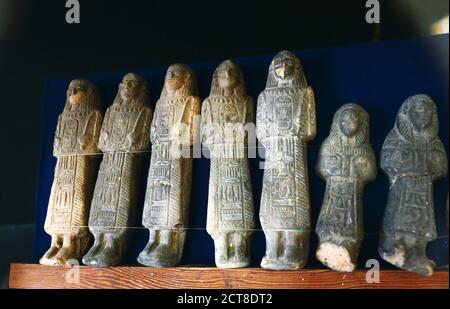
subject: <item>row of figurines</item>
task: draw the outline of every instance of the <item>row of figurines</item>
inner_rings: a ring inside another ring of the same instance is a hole
[[[140,264],[156,267],[177,266],[182,255],[186,232],[193,159],[173,154],[181,144],[192,143],[196,116],[201,115],[200,135],[202,144],[211,151],[207,224],[207,232],[214,238],[216,266],[223,268],[244,267],[250,265],[250,237],[255,228],[252,187],[248,159],[238,153],[248,146],[242,125],[254,122],[254,106],[251,97],[246,94],[242,72],[236,64],[227,59],[214,71],[210,96],[200,103],[193,71],[187,65],[175,64],[168,68],[163,89],[153,115],[148,103],[148,86],[143,78],[134,74],[127,74],[120,84],[113,105],[108,108],[102,122],[98,90],[90,81],[74,79],[69,86],[65,108],[58,120],[53,151],[57,161],[44,230],[52,237],[51,247],[40,260],[42,264],[61,265],[72,259],[81,260],[87,265],[106,267],[119,264],[126,250],[130,228],[135,224],[134,220],[143,152],[152,144],[142,223],[150,231],[149,242],[137,258]],[[261,263],[262,268],[278,270],[295,270],[304,267],[307,262],[311,226],[306,149],[306,142],[313,139],[316,133],[315,101],[312,89],[307,84],[299,59],[291,52],[283,51],[277,54],[270,65],[266,88],[258,97],[256,117],[256,135],[266,150],[266,157],[259,217],[266,237],[266,253]],[[416,95],[407,99],[401,107],[394,127],[388,134],[381,152],[381,169],[388,175],[390,182],[389,196],[378,249],[383,259],[403,269],[426,275],[432,274],[434,264],[426,256],[426,244],[437,238],[433,200],[433,181],[447,174],[447,156],[438,135],[437,107],[428,95]],[[362,203],[364,186],[377,176],[376,159],[369,140],[369,114],[358,104],[346,104],[336,111],[328,138],[321,145],[316,173],[326,182],[326,190],[316,229],[319,240],[316,256],[323,264],[337,271],[353,271],[355,267],[363,235]],[[103,157],[97,174],[95,154],[103,151]],[[90,232],[95,238],[90,248]]]

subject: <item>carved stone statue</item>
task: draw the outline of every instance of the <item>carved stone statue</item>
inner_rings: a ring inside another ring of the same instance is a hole
[[[215,264],[221,268],[236,268],[248,266],[251,260],[250,255],[250,238],[254,229],[254,209],[250,173],[247,155],[248,135],[244,127],[248,124],[253,122],[254,116],[253,99],[246,94],[242,70],[229,59],[220,64],[213,74],[210,96],[204,100],[202,107],[202,143],[210,152],[211,157],[207,222],[207,232],[214,238],[215,248]]]
[[[119,86],[118,93],[113,104],[106,112],[101,130],[99,146],[104,153],[94,191],[89,220],[89,229],[96,239],[93,246],[83,258],[83,264],[99,267],[113,266],[120,262],[126,250],[127,238],[130,233],[128,228],[134,224],[137,193],[143,156],[142,152],[146,150],[149,144],[150,126],[152,112],[148,104],[148,88],[146,80],[136,74],[127,74]]]
[[[313,139],[316,134],[315,100],[312,88],[307,85],[300,61],[294,54],[288,51],[281,51],[275,57],[270,65],[266,88],[260,95],[258,99],[257,118],[257,135],[259,140],[266,149],[266,157],[260,211],[260,219],[266,238],[266,253],[261,263],[262,268],[278,270],[293,270],[302,268],[307,262],[309,245],[309,238],[311,226],[310,219],[310,204],[307,163],[306,142]]]
[[[426,257],[426,247],[428,242],[436,239],[437,235],[434,212],[433,193],[433,181],[446,176],[447,170],[447,159],[444,147],[438,136],[438,121],[437,108],[430,96],[419,94],[408,98],[401,107],[394,127],[387,136],[382,148],[380,162],[382,170],[388,175],[390,184],[389,195],[382,225],[382,232],[379,245],[379,252],[383,259],[400,268],[423,275],[432,275],[434,263]]]
[[[375,154],[370,144],[369,133],[369,115],[363,108],[356,104],[349,104],[342,106],[335,114],[329,136],[322,144],[317,163],[317,175],[326,181],[326,189],[319,218],[316,228],[316,232],[319,238],[319,247],[315,256],[325,265],[336,271],[350,272],[355,269],[361,243],[364,237],[363,214],[363,193],[365,185],[376,178],[377,168]]]
[[[98,142],[102,118],[100,110],[100,100],[97,86],[86,80],[73,80],[67,91],[67,100],[63,112],[58,119],[55,136],[53,153],[57,160],[44,229],[52,238],[51,247],[40,260],[40,264],[51,265],[64,265],[71,260],[80,260],[82,255],[86,252],[90,237],[87,227],[88,215],[97,168],[96,163],[98,156]]]
[[[138,262],[147,266],[160,267],[174,266],[178,264],[182,256],[186,232],[192,172],[192,159],[190,147],[193,143],[194,134],[198,133],[198,129],[201,102],[198,96],[194,72],[187,66],[183,64],[174,64],[169,67],[166,75],[164,87],[160,98],[156,104],[155,112],[151,128],[152,157],[149,171],[142,223],[149,231],[149,242],[138,258]]]

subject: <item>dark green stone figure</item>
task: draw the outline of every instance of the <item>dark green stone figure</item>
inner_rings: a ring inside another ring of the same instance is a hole
[[[316,228],[316,232],[319,238],[319,245],[316,256],[323,264],[337,271],[351,272],[355,269],[361,243],[364,235],[363,218],[363,196],[364,186],[369,182],[375,179],[377,172],[375,154],[370,144],[369,133],[369,115],[363,108],[356,104],[351,103],[341,107],[335,114],[329,136],[323,143],[320,150],[317,167],[317,174],[326,181],[326,189],[319,218]]]
[[[382,225],[382,233],[379,245],[379,252],[382,258],[400,268],[423,275],[432,275],[434,262],[428,259],[426,253],[427,243],[436,239],[437,235],[435,220],[433,196],[433,181],[445,176],[447,172],[447,159],[443,144],[438,136],[438,118],[436,105],[428,95],[420,94],[408,98],[401,107],[394,127],[387,136],[382,148],[380,161],[382,170],[388,175],[390,184],[389,195]]]

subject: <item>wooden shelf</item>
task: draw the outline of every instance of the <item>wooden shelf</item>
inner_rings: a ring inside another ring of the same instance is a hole
[[[73,269],[61,267],[52,267],[35,264],[18,264],[12,263],[10,271],[10,288],[41,288],[45,289],[58,288],[68,288],[72,289],[87,288],[127,288],[214,288],[218,289],[243,288],[253,288],[318,289],[346,289],[350,288],[369,289],[386,288],[405,289],[418,288],[437,289],[449,289],[449,271],[436,271],[432,277],[426,277],[399,270],[382,270],[380,276],[380,283],[367,283],[365,279],[366,270],[360,270],[350,273],[340,273],[322,269],[308,269],[297,271],[270,271],[259,268],[222,269],[207,267],[183,267],[159,269],[146,267],[121,266],[104,269],[100,269],[84,266],[79,267],[79,283],[71,283],[75,277]]]

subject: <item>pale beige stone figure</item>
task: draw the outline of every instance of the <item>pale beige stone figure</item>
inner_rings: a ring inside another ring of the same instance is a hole
[[[307,162],[307,141],[314,139],[316,132],[316,118],[314,94],[312,88],[307,84],[300,61],[294,54],[288,51],[281,51],[275,57],[270,65],[266,88],[260,95],[258,99],[257,116],[257,135],[259,140],[265,148],[266,157],[260,211],[260,219],[266,238],[266,253],[261,263],[262,268],[278,270],[295,270],[304,267],[307,262],[311,227],[310,216],[310,201]]]
[[[83,263],[89,265],[97,267],[104,267],[116,265],[121,261],[126,251],[128,239],[131,232],[130,228],[135,226],[135,210],[138,190],[142,167],[143,152],[148,149],[150,138],[150,126],[152,114],[148,98],[148,86],[145,79],[135,74],[127,74],[119,86],[118,93],[113,104],[106,112],[101,131],[99,145],[104,154],[96,182],[89,220],[89,229],[94,236],[95,242],[89,251],[83,258]]]
[[[235,268],[248,266],[250,262],[250,238],[254,229],[254,209],[250,173],[247,155],[247,134],[244,128],[247,124],[252,123],[254,118],[254,107],[252,98],[246,94],[243,75],[240,69],[234,62],[227,60],[220,64],[214,73],[210,96],[204,100],[202,107],[202,144],[209,149],[211,158],[208,200],[207,223],[207,232],[214,238],[215,248],[215,264],[221,268]]]
[[[98,142],[102,119],[99,94],[96,85],[86,80],[73,80],[67,91],[67,98],[63,113],[59,116],[55,134],[53,154],[57,159],[55,174],[50,196],[44,229],[52,238],[51,246],[40,260],[40,264],[51,265],[64,265],[68,263],[72,264],[80,260],[87,249],[89,241],[89,232],[87,226],[89,209],[97,170],[96,163],[98,156]]]
[[[178,264],[182,256],[187,225],[190,193],[192,176],[192,155],[191,148],[200,120],[200,110],[201,102],[197,92],[196,78],[193,71],[187,66],[183,64],[174,64],[169,67],[165,79],[165,83],[160,98],[156,104],[155,112],[151,128],[152,157],[148,176],[142,223],[149,231],[149,242],[138,257],[138,262],[144,265],[155,267],[165,267],[174,266]]]

